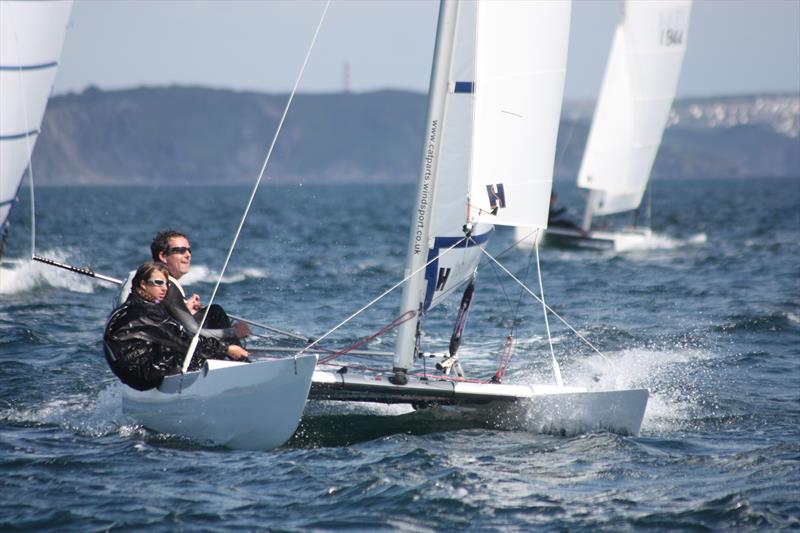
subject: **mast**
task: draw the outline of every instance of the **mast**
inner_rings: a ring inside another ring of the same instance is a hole
[[[404,287],[400,314],[410,311],[417,311],[416,319],[404,322],[399,328],[393,364],[394,375],[390,380],[397,385],[407,383],[406,372],[412,366],[417,349],[417,337],[422,305],[422,297],[425,286],[423,267],[427,261],[428,244],[432,214],[431,209],[435,188],[437,163],[442,134],[441,129],[444,116],[450,69],[459,6],[456,0],[441,0],[436,40],[429,91],[426,134],[423,150],[417,199],[410,231],[409,248],[404,277],[420,269]]]

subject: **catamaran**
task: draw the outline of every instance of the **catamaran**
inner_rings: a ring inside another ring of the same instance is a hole
[[[671,109],[686,48],[692,0],[637,1],[625,0],[622,18],[616,29],[599,97],[577,179],[577,187],[589,190],[582,220],[575,223],[550,225],[543,236],[545,245],[622,250],[640,247],[652,236],[649,220],[649,203],[644,218],[638,215]],[[633,212],[632,225],[619,229],[605,229],[594,217]],[[530,246],[532,231],[521,228],[516,231],[518,241],[524,246]]]
[[[549,339],[548,313],[558,316],[545,304],[540,275],[539,295],[535,294],[484,249],[495,224],[545,229],[556,139],[563,93],[571,4],[567,1],[492,1],[466,2],[443,0],[440,6],[417,199],[413,212],[404,279],[323,335],[286,358],[263,358],[251,363],[210,360],[199,372],[186,371],[200,332],[185,356],[182,374],[167,376],[158,388],[142,392],[123,386],[123,412],[150,429],[236,448],[265,450],[285,443],[296,429],[308,400],[396,403],[505,420],[528,420],[533,416],[539,428],[561,432],[603,429],[634,435],[639,432],[648,400],[646,389],[594,390],[565,385],[550,342],[553,382],[539,384],[509,383],[506,371],[513,349],[510,336],[498,354],[501,365],[489,379],[468,379],[457,354],[475,287],[479,262],[485,257],[510,276],[542,306]],[[369,370],[343,361],[342,357],[363,352],[358,347],[371,341],[370,337],[345,350],[331,351],[320,343],[376,301],[402,285],[403,293],[399,315],[378,334],[397,329],[392,367]],[[426,314],[464,287],[459,314],[449,346],[429,373],[420,326]],[[315,34],[207,306],[212,304],[260,183],[319,30]],[[36,258],[83,274],[98,277],[94,272]]]
[[[72,6],[72,0],[55,1],[15,0],[4,0],[0,5],[0,259],[2,259],[8,232],[8,218],[17,198],[18,191],[25,174],[30,168],[31,155],[39,135],[42,121],[55,78]]]
[[[602,428],[633,435],[639,432],[648,399],[648,390],[593,391],[565,385],[551,345],[554,382],[542,384],[507,384],[503,366],[489,379],[466,379],[457,351],[475,284],[478,265],[482,258],[496,262],[484,249],[495,224],[542,229],[546,228],[557,131],[563,95],[571,5],[563,1],[516,2],[512,1],[461,2],[446,0],[441,2],[431,80],[419,184],[413,212],[401,306],[397,317],[387,328],[398,329],[391,370],[364,370],[338,361],[345,351],[322,356],[311,386],[310,399],[352,402],[407,403],[420,407],[474,410],[505,419],[531,416],[546,420],[545,428],[572,431]],[[437,304],[466,286],[449,350],[439,359],[433,372],[428,371],[433,365],[423,366],[425,355],[420,327],[422,320]],[[506,363],[512,347],[507,343],[497,355]],[[525,288],[547,308],[543,299]]]

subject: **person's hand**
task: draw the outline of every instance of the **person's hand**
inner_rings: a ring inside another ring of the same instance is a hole
[[[192,314],[195,314],[201,307],[201,302],[199,294],[194,293],[186,301],[187,307]]]
[[[249,352],[240,346],[236,345],[230,345],[227,350],[227,355],[233,359],[240,360],[238,359],[243,359],[249,356]]]
[[[251,330],[247,323],[243,322],[238,322],[233,325],[234,332],[237,338],[241,339],[246,337],[251,334]]]

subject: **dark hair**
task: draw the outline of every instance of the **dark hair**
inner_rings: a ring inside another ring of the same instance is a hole
[[[185,238],[188,240],[187,236],[177,231],[169,229],[158,232],[152,240],[150,247],[153,261],[160,262],[160,253],[166,253],[169,247],[169,240],[175,238]]]
[[[154,272],[159,272],[164,275],[165,279],[169,280],[169,272],[167,268],[163,263],[152,261],[147,261],[138,267],[138,268],[132,280],[131,287],[132,292],[136,290],[140,286],[141,282],[150,279],[150,278]]]

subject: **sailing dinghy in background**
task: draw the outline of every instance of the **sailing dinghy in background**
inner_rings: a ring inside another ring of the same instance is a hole
[[[599,97],[577,179],[577,187],[589,190],[582,221],[578,225],[552,225],[545,231],[544,240],[545,245],[622,250],[645,246],[653,234],[649,224],[649,205],[644,226],[639,224],[639,211],[670,113],[686,48],[692,0],[637,1],[625,0],[622,19],[616,29]],[[633,212],[632,226],[617,230],[596,227],[596,216]],[[521,227],[517,232],[517,240],[530,247],[530,232]]]
[[[48,1],[24,0],[3,0],[0,4],[0,259],[4,258],[3,252],[8,233],[8,219],[25,173],[30,167],[31,158],[55,78],[72,6],[72,0]]]
[[[549,430],[574,432],[601,428],[627,434],[638,434],[648,399],[648,390],[588,391],[584,388],[564,386],[551,346],[554,384],[505,384],[503,366],[490,380],[465,379],[456,353],[473,290],[479,261],[489,254],[483,249],[495,224],[542,229],[546,227],[556,140],[563,93],[571,3],[559,1],[516,2],[512,1],[460,2],[444,0],[440,8],[418,193],[414,207],[400,314],[387,328],[398,326],[392,369],[368,370],[333,360],[345,352],[322,356],[311,387],[310,399],[355,402],[402,403],[478,414],[486,419],[495,414],[500,425],[511,420]],[[415,368],[425,362],[419,325],[426,314],[445,298],[466,285],[460,312],[450,349],[437,364],[438,370],[430,372],[431,365]],[[500,359],[511,356],[508,343]]]

